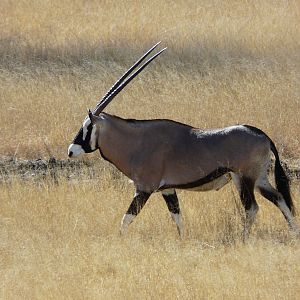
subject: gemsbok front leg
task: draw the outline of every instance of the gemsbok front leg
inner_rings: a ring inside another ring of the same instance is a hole
[[[175,189],[171,189],[163,191],[162,190],[162,195],[165,201],[170,212],[172,218],[175,222],[177,227],[178,232],[181,238],[183,237],[184,232],[181,216],[180,208],[179,203]]]
[[[120,231],[122,235],[127,230],[129,225],[138,214],[141,210],[149,198],[151,194],[149,193],[144,192],[140,191],[136,191],[134,198],[129,207],[127,211],[124,215],[122,219],[121,225],[121,229]]]

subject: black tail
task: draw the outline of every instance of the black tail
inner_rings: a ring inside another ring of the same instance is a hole
[[[290,190],[289,180],[280,162],[279,155],[277,150],[274,144],[270,138],[271,148],[271,150],[273,153],[275,157],[275,180],[277,189],[282,195],[288,207],[292,213],[294,215],[295,215],[295,211],[291,195]]]

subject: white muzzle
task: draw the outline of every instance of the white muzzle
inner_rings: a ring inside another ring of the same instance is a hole
[[[81,146],[77,144],[73,144],[72,142],[68,148],[68,156],[71,158],[77,157],[78,156],[84,153],[85,153],[85,152]]]

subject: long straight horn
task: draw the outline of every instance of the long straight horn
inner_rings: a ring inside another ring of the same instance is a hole
[[[143,61],[145,57],[153,51],[161,42],[160,40],[158,43],[157,43],[152,47],[141,57],[121,76],[109,90],[102,98],[98,103],[96,107],[97,107],[111,95],[114,91],[124,80],[136,67],[138,65]]]
[[[124,81],[118,87],[114,89],[108,97],[99,103],[95,109],[93,113],[96,115],[99,115],[100,113],[113,99],[124,87],[138,75],[147,65],[164,51],[168,48],[164,48],[158,52],[149,59],[138,69]]]

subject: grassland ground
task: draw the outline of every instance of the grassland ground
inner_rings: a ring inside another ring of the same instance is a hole
[[[278,209],[259,197],[258,201],[261,208],[250,239],[245,245],[242,241],[241,234],[243,226],[241,205],[231,185],[218,192],[203,193],[179,192],[186,232],[183,241],[178,238],[175,226],[160,195],[153,195],[142,212],[131,226],[126,236],[119,236],[119,227],[122,216],[130,202],[134,189],[124,177],[116,178],[116,173],[108,168],[105,174],[96,175],[99,179],[91,180],[89,170],[82,171],[88,179],[75,180],[59,179],[59,183],[55,183],[50,176],[39,183],[31,181],[24,182],[16,178],[9,182],[0,186],[1,198],[0,212],[1,216],[0,244],[1,282],[1,298],[6,299],[58,299],[105,299],[109,298],[118,299],[155,298],[172,299],[176,298],[275,299],[297,299],[299,294],[300,259],[299,240],[290,236],[285,222]],[[299,185],[294,184],[293,191],[295,198],[299,200]]]
[[[163,40],[163,46],[168,46],[168,50],[136,80],[107,108],[107,112],[130,118],[170,118],[202,128],[214,128],[240,123],[247,123],[261,128],[274,140],[281,153],[288,157],[299,157],[299,98],[300,60],[299,49],[300,31],[299,27],[300,11],[297,0],[286,4],[267,1],[263,3],[241,3],[234,1],[203,1],[201,5],[195,1],[170,3],[130,1],[124,8],[105,1],[30,1],[17,1],[1,1],[0,89],[0,113],[2,138],[0,153],[4,155],[30,158],[54,156],[60,158],[65,157],[66,146],[85,116],[87,107],[93,108],[96,102],[122,73],[148,48],[158,40]],[[175,14],[165,14],[171,7]]]
[[[231,184],[219,191],[206,193],[179,192],[186,232],[185,238],[180,240],[161,196],[157,194],[152,196],[125,236],[119,236],[120,221],[132,198],[134,190],[126,178],[107,163],[98,159],[98,152],[70,166],[66,161],[67,148],[86,114],[86,108],[91,108],[121,74],[151,45],[161,39],[168,50],[119,95],[105,111],[122,117],[140,119],[169,118],[205,129],[245,123],[261,128],[272,138],[288,168],[292,171],[292,192],[296,208],[300,208],[300,188],[297,173],[300,168],[300,118],[300,7],[298,1],[157,1],[133,1],[127,2],[68,0],[22,1],[2,0],[0,4],[0,118],[1,122],[0,167],[0,298],[7,299],[221,299],[300,299],[300,241],[289,234],[285,221],[277,208],[258,195],[260,210],[247,244],[242,243],[243,214],[237,194]]]

